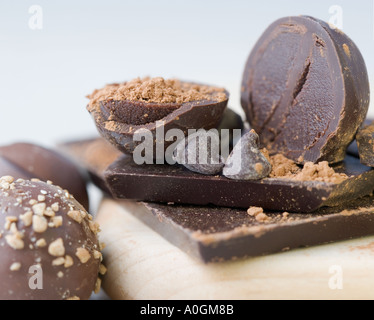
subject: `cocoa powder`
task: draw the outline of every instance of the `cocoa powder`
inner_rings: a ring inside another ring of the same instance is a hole
[[[227,96],[224,89],[215,87],[184,82],[174,79],[165,79],[160,77],[154,78],[147,77],[143,79],[139,78],[119,84],[110,84],[101,89],[95,90],[92,94],[87,96],[91,100],[89,105],[93,105],[100,101],[120,101],[124,100],[133,101],[140,101],[146,103],[158,103],[162,104],[171,103],[180,104],[189,102],[205,100],[221,102],[227,99]]]
[[[340,173],[336,173],[334,169],[329,166],[328,162],[321,162],[317,164],[310,162],[305,163],[304,167],[301,168],[293,161],[280,154],[269,156],[267,149],[263,149],[262,152],[269,160],[272,166],[272,170],[269,176],[271,178],[279,178],[297,181],[317,181],[329,183],[333,183],[338,184],[348,179],[348,175]]]

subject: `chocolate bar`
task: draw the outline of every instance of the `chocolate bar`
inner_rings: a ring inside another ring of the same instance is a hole
[[[323,208],[312,214],[303,213],[295,214],[290,214],[279,212],[265,212],[263,221],[259,221],[254,217],[250,216],[246,210],[227,208],[193,206],[165,205],[152,203],[124,201],[120,203],[130,212],[177,247],[205,263],[239,259],[239,258],[260,256],[294,249],[360,237],[374,234],[374,197],[366,197],[366,198],[353,201],[343,207],[331,208]]]
[[[62,149],[89,170],[94,182],[117,199],[129,199],[139,201],[200,205],[213,205],[225,207],[246,208],[253,206],[258,206],[268,210],[296,212],[312,212],[323,206],[336,206],[359,197],[371,194],[374,189],[374,170],[361,164],[358,158],[348,155],[343,163],[339,166],[335,167],[335,171],[346,174],[350,177],[342,183],[336,184],[317,181],[295,181],[283,179],[266,179],[259,181],[240,181],[230,180],[221,176],[205,176],[191,172],[179,166],[161,165],[136,165],[130,156],[122,155],[102,139],[96,139],[69,143],[61,146]]]

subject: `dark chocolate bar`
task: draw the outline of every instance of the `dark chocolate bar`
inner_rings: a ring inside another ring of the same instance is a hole
[[[245,211],[229,208],[166,205],[151,203],[137,203],[130,201],[123,201],[122,205],[130,212],[174,245],[191,255],[206,263],[265,255],[294,249],[356,238],[374,234],[374,197],[368,197],[351,202],[343,207],[335,208],[323,208],[312,214],[303,213],[297,214],[267,213],[267,222],[259,222]]]
[[[206,176],[191,172],[179,166],[161,165],[146,165],[138,166],[132,160],[131,156],[122,155],[101,138],[96,140],[82,141],[65,144],[61,147],[81,164],[89,170],[94,182],[107,191],[115,198],[135,200],[139,201],[201,205],[213,205],[225,207],[247,208],[251,206],[258,206],[268,210],[298,212],[312,212],[323,206],[336,206],[359,197],[371,194],[374,189],[374,170],[361,164],[357,157],[347,156],[345,160],[340,166],[334,167],[335,171],[347,174],[350,178],[339,184],[334,184],[316,181],[296,181],[281,179],[266,179],[259,181],[234,181],[221,176]]]

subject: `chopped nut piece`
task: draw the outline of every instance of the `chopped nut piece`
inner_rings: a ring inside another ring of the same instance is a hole
[[[11,224],[18,221],[18,218],[14,216],[8,216],[4,219],[6,220],[4,228],[7,230],[9,230],[11,226]]]
[[[252,207],[248,209],[247,212],[250,216],[252,216],[256,217],[258,214],[263,213],[263,208],[257,207]]]
[[[99,268],[99,272],[101,275],[105,275],[107,271],[107,268],[102,264],[100,264]]]
[[[30,205],[34,205],[38,203],[37,200],[33,199],[30,199],[29,202]]]
[[[21,268],[21,263],[17,262],[13,263],[10,267],[10,271],[19,271]]]
[[[43,195],[38,195],[38,201],[42,202],[45,201],[45,196]]]
[[[51,243],[48,248],[48,253],[53,256],[58,257],[60,257],[64,255],[65,253],[65,248],[63,242],[64,241],[60,238]]]
[[[100,247],[100,251],[104,251],[102,250],[105,249],[106,245],[104,242],[100,242],[99,247]]]
[[[51,180],[47,180],[47,184],[52,185],[53,185],[53,182]]]
[[[74,263],[73,258],[71,256],[67,255],[66,254],[65,259],[64,267],[67,268],[71,267]]]
[[[2,176],[0,179],[1,180],[5,182],[8,182],[9,184],[13,183],[15,179],[11,176]]]
[[[80,300],[80,298],[76,296],[72,296],[74,297],[70,297],[65,300]]]
[[[80,211],[82,218],[83,219],[85,219],[87,217],[87,213],[85,211],[81,210]]]
[[[56,217],[52,217],[50,222],[49,222],[48,226],[52,228],[57,228],[61,226],[62,226],[63,222],[63,217],[61,216],[54,216]]]
[[[64,275],[65,274],[61,271],[60,270],[57,274],[58,279],[59,278],[62,278]]]
[[[59,266],[64,265],[65,261],[65,258],[64,257],[61,257],[57,258],[52,261],[52,265],[55,266]]]
[[[94,293],[96,294],[100,292],[101,286],[101,279],[99,278],[97,278],[97,280],[95,284]]]
[[[98,223],[97,222],[89,221],[89,226],[91,231],[95,234],[98,234],[96,233],[100,232],[100,227]]]
[[[48,227],[48,223],[46,219],[44,217],[37,215],[33,215],[32,220],[33,230],[38,233],[42,233],[46,231]]]
[[[37,215],[41,216],[43,215],[46,208],[46,204],[44,203],[36,203],[38,204],[34,204],[32,207],[33,212]]]
[[[69,211],[67,215],[72,219],[77,222],[80,223],[81,223],[83,219],[82,218],[80,211],[76,210],[72,210],[74,211]]]
[[[25,214],[21,215],[20,214],[20,219],[26,227],[27,227],[31,226],[32,222],[32,220],[33,212],[31,211],[27,211]]]
[[[16,234],[8,235],[5,237],[7,244],[11,247],[16,250],[20,250],[24,248],[24,242],[21,237],[19,233]]]
[[[80,261],[80,262],[84,264],[85,263],[89,260],[90,260],[91,256],[88,250],[84,248],[78,248],[76,251],[76,255]]]
[[[101,259],[102,255],[101,252],[100,252],[96,250],[94,250],[93,253],[94,259]]]
[[[52,207],[47,207],[45,211],[44,210],[44,215],[48,217],[53,217],[55,216],[55,212],[50,208]]]
[[[41,248],[46,246],[47,244],[45,239],[44,238],[40,238],[42,239],[37,240],[36,245],[38,248]]]
[[[55,204],[54,202],[51,206],[51,208],[54,212],[58,212],[59,210],[59,203],[57,202]]]
[[[13,222],[12,224],[11,222],[10,231],[13,233],[17,233],[18,231],[17,227],[15,222]]]

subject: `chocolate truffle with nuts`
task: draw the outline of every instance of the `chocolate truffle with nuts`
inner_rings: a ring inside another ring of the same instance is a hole
[[[154,140],[154,152],[158,142],[165,150],[175,141],[167,141],[156,139],[156,128],[163,127],[165,133],[170,129],[180,129],[186,136],[189,129],[208,129],[217,128],[221,121],[228,102],[229,94],[225,89],[211,86],[179,81],[175,79],[166,79],[160,78],[153,78],[135,79],[126,83],[108,85],[102,89],[96,90],[88,97],[90,101],[87,108],[92,116],[99,131],[104,137],[121,151],[125,153],[132,154],[134,150],[141,142],[133,141],[134,133],[140,129],[147,129],[152,133]]]
[[[0,293],[0,300],[16,299],[14,300],[88,299],[93,291],[99,291],[101,281],[98,275],[105,272],[105,267],[101,264],[102,259],[101,248],[98,239],[99,228],[92,218],[86,211],[66,190],[48,183],[35,179],[31,180],[15,179],[10,176],[0,177],[0,271],[2,286]]]

